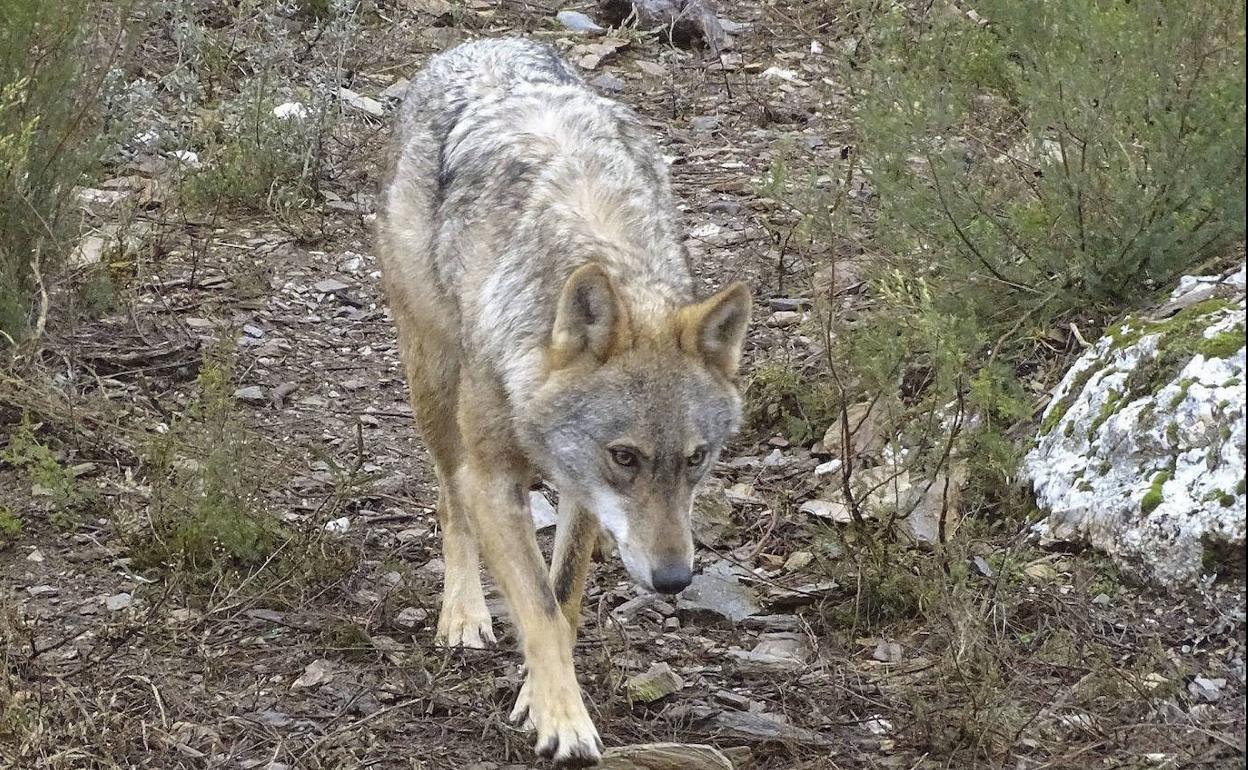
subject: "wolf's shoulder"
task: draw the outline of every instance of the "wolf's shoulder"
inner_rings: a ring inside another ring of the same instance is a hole
[[[429,80],[452,86],[474,82],[489,87],[504,89],[521,83],[563,85],[584,85],[581,76],[549,45],[522,38],[498,38],[469,41],[432,57],[425,67],[424,74]]]

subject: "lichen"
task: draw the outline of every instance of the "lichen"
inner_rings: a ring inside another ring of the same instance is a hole
[[[1226,359],[1232,356],[1245,345],[1245,327],[1241,323],[1230,330],[1218,333],[1211,337],[1202,339],[1196,346],[1196,352],[1208,358]]]
[[[1211,298],[1184,308],[1168,319],[1153,322],[1142,328],[1135,340],[1150,334],[1160,334],[1155,353],[1149,360],[1140,361],[1124,383],[1126,393],[1130,400],[1156,393],[1173,379],[1176,374],[1198,353],[1203,345],[1209,342],[1202,335],[1209,326],[1208,315],[1232,306],[1232,302],[1224,298]],[[1243,333],[1241,325],[1237,340],[1243,341]]]
[[[1153,478],[1150,488],[1141,500],[1141,509],[1145,514],[1149,513],[1158,507],[1163,501],[1163,486],[1169,480],[1170,474],[1166,471],[1159,471]]]
[[[1173,410],[1180,406],[1186,397],[1192,384],[1197,381],[1193,378],[1182,378],[1178,383],[1179,390],[1171,399],[1168,405],[1169,409]]]
[[[1039,433],[1042,437],[1052,431],[1062,419],[1080,396],[1088,382],[1100,369],[1101,360],[1090,364],[1074,378],[1061,398],[1053,404],[1041,423]]]
[[[1092,420],[1089,426],[1087,435],[1089,442],[1093,439],[1097,431],[1120,407],[1124,402],[1123,393],[1112,389],[1107,396],[1096,418]]]
[[[1180,442],[1179,428],[1177,422],[1172,421],[1167,424],[1165,431],[1166,438],[1169,444],[1177,447]]]

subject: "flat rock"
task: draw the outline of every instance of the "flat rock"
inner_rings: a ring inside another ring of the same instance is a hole
[[[247,403],[258,404],[268,403],[269,399],[266,395],[265,390],[262,386],[256,385],[251,385],[238,388],[233,393],[234,398]]]
[[[704,545],[713,547],[722,544],[728,535],[734,530],[733,507],[722,485],[715,483],[707,483],[704,489],[700,490],[694,502],[691,514],[691,523],[695,539]]]
[[[558,520],[557,509],[542,492],[534,490],[529,493],[530,509],[535,529],[540,530],[557,525]]]
[[[608,748],[597,766],[600,770],[733,770],[733,764],[724,753],[713,747],[705,745],[669,743],[654,743]]]
[[[602,91],[609,93],[617,93],[623,91],[626,86],[625,82],[619,78],[609,73],[603,73],[590,81],[590,84]]]
[[[343,282],[337,279],[329,278],[317,282],[313,288],[318,292],[328,294],[340,292],[349,288],[349,284]]]
[[[626,683],[627,690],[631,700],[636,702],[650,703],[661,699],[681,689],[684,685],[683,680],[664,662],[654,664],[645,672],[629,678]]]
[[[603,34],[606,30],[593,21],[590,17],[580,11],[564,10],[556,13],[556,20],[570,31],[591,35]]]
[[[105,607],[110,611],[117,611],[128,608],[133,604],[132,594],[124,592],[108,596],[105,600]]]
[[[709,714],[711,721],[710,727],[719,735],[749,741],[791,743],[817,747],[826,747],[832,744],[830,737],[818,732],[792,725],[780,716],[772,714],[731,710]]]
[[[754,590],[742,584],[736,574],[737,568],[728,561],[720,561],[708,568],[702,573],[694,576],[692,584],[678,596],[677,609],[683,617],[709,617],[718,620],[727,620],[735,623],[760,612],[757,594]]]
[[[349,107],[374,117],[383,118],[387,113],[387,107],[380,101],[364,96],[344,87],[339,87],[338,94],[340,100]]]
[[[306,666],[303,674],[292,683],[292,690],[315,688],[332,680],[335,674],[333,663],[325,659],[318,659],[313,661]]]

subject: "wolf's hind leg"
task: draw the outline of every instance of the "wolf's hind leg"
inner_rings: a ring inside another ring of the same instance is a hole
[[[443,595],[436,636],[437,643],[450,647],[483,648],[495,642],[490,613],[485,602],[481,579],[478,546],[467,516],[454,493],[453,478],[439,473],[440,481],[438,513],[442,534],[442,550],[445,569]]]
[[[436,635],[437,643],[454,647],[482,648],[495,642],[490,615],[484,600],[477,542],[455,486],[455,476],[464,453],[456,416],[459,382],[459,347],[449,342],[450,332],[438,328],[435,316],[422,316],[409,310],[410,304],[392,301],[413,411],[425,444],[433,458],[439,485],[437,512],[441,533],[444,567],[444,587]]]

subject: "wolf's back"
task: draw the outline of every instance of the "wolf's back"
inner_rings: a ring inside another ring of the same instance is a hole
[[[394,149],[398,156],[394,168],[408,176],[433,181],[438,169],[439,153],[446,143],[447,135],[468,108],[505,95],[525,86],[544,85],[584,85],[582,79],[548,46],[521,39],[471,41],[431,58],[409,86],[396,126]]]

